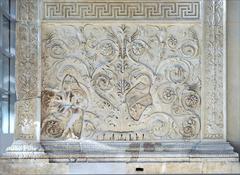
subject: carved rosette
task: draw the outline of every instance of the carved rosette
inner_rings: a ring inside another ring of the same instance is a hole
[[[204,133],[203,137],[209,139],[224,139],[225,135],[225,125],[224,102],[225,98],[224,91],[225,87],[224,83],[224,61],[225,57],[224,53],[225,49],[224,42],[225,37],[224,36],[224,13],[225,0],[209,0],[205,2],[206,13],[205,18],[205,37],[206,42],[205,47],[205,51],[204,72],[204,78],[205,90],[204,99],[206,103],[204,107],[205,111],[204,116]]]

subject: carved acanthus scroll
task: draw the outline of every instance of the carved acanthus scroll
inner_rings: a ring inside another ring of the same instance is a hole
[[[114,25],[91,24],[71,25],[45,24],[44,29],[43,47],[44,51],[43,60],[44,66],[42,108],[42,134],[44,139],[63,138],[90,138],[96,140],[147,140],[193,138],[198,138],[200,129],[200,113],[201,99],[200,94],[201,88],[199,32],[196,27],[189,25],[185,26],[181,25]]]

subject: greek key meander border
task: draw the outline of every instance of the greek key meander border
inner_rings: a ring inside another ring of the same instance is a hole
[[[103,1],[91,2],[44,2],[44,8],[43,19],[49,20],[54,19],[59,19],[57,20],[66,19],[76,19],[89,20],[94,19],[113,20],[120,19],[149,20],[199,20],[201,16],[201,1],[195,2],[188,2],[183,1],[179,2],[163,1],[151,1],[147,2],[129,1],[123,1],[119,2],[113,1],[105,2]]]
[[[224,100],[223,95],[224,83],[223,72],[219,71],[224,68],[224,54],[216,53],[216,50],[223,49],[225,48],[221,45],[213,45],[214,51],[213,59],[207,54],[210,54],[210,49],[207,49],[207,43],[216,42],[216,40],[224,45],[224,29],[223,20],[218,21],[217,18],[218,14],[214,14],[208,10],[206,10],[205,17],[205,25],[206,31],[213,31],[206,34],[205,49],[207,51],[205,60],[214,60],[214,64],[209,64],[208,68],[214,70],[212,80],[216,80],[218,82],[211,81],[209,86],[216,90],[213,95],[214,100],[215,102],[208,109],[204,114],[204,127],[202,127],[203,131],[203,139],[224,139],[225,132],[224,127],[220,129],[221,133],[214,133],[216,134],[209,133],[207,126],[213,124],[217,120],[216,116],[222,115],[220,123],[224,124],[225,117],[224,112]],[[24,56],[31,46],[30,50],[34,50],[38,48],[40,44],[37,37],[33,37],[32,40],[27,41],[25,44],[22,41],[21,37],[17,37],[17,43],[22,43],[22,47],[17,47],[17,60],[16,64],[17,78],[17,93],[19,104],[22,101],[26,101],[23,103],[29,103],[29,106],[31,106],[31,99],[35,98],[39,98],[38,94],[35,90],[39,91],[39,87],[36,88],[35,85],[41,81],[40,76],[36,76],[36,71],[37,69],[38,73],[41,66],[39,63],[39,53],[33,54],[31,58],[28,58]],[[31,30],[31,26],[35,26],[34,35],[39,35],[39,22],[40,16],[38,15],[38,11],[41,6],[41,1],[29,0],[18,0],[17,8],[20,9],[24,6],[27,10],[19,10],[18,14],[17,19],[17,28],[22,25],[28,28],[22,31],[22,35],[29,35],[29,31]],[[205,8],[209,6],[213,6],[215,10],[220,9],[220,17],[222,17],[224,8],[225,0],[209,0],[203,2],[206,3]],[[23,83],[19,77],[23,77],[30,72],[28,71],[32,71],[32,76],[35,76],[38,78],[32,78],[27,80],[25,85],[21,83]],[[32,118],[34,123],[36,119],[36,114],[39,109],[34,109],[30,108],[28,113]],[[27,70],[25,66],[24,69],[21,65],[26,61],[30,63],[35,62],[31,65],[32,69]],[[22,118],[21,111],[25,112],[25,110],[21,108],[17,108],[18,112],[16,121],[17,122]],[[25,87],[28,87],[35,92],[32,95],[27,92]],[[209,94],[210,89],[204,93],[205,100]],[[221,93],[220,94],[221,100],[217,100],[217,94]],[[213,23],[208,23],[206,22],[213,18]],[[220,38],[216,36],[218,36],[219,32],[223,34]],[[24,136],[18,139],[27,139],[29,138]],[[38,44],[33,46],[31,42],[38,43]],[[217,88],[218,83],[223,88]],[[15,131],[21,131],[17,127]],[[218,66],[217,61],[221,62]],[[16,136],[21,133],[15,133]],[[204,64],[208,65],[209,61]],[[220,7],[216,5],[220,3]],[[16,123],[16,127],[20,126]],[[40,103],[37,107],[40,108]],[[33,132],[32,135],[36,135]],[[32,136],[29,137],[33,138]]]

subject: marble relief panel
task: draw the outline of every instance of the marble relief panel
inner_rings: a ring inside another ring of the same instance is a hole
[[[199,139],[201,127],[201,47],[201,25],[195,24],[167,24],[145,23],[141,24],[133,23],[103,23],[49,23],[42,23],[42,103],[41,134],[43,140],[62,140],[67,138],[80,139],[127,141],[143,140],[145,141],[158,140]]]

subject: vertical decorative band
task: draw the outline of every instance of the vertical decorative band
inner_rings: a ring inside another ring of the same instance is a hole
[[[223,15],[224,9],[224,0],[207,0],[205,6],[206,13],[205,20],[205,40],[206,44],[204,49],[205,51],[205,63],[203,67],[204,73],[205,91],[204,89],[205,103],[206,101],[204,108],[205,112],[204,117],[204,127],[203,138],[208,139],[224,139],[224,120],[225,116],[224,111],[224,71],[223,73],[224,67],[224,61],[225,57],[224,52],[224,26],[225,28]]]
[[[17,0],[17,13],[16,36],[16,89],[17,97],[16,112],[17,112],[15,133],[16,139],[33,139],[35,136],[35,129],[37,109],[36,102],[40,92],[39,85],[40,80],[38,79],[39,71],[38,67],[39,57],[39,45],[38,40],[39,30],[40,26],[38,20],[39,17],[38,10],[39,3],[38,0]]]
[[[16,51],[17,49],[16,58],[16,76],[17,100],[33,98],[37,96],[37,87],[38,63],[38,38],[39,26],[37,21],[38,15],[38,1],[34,0],[17,0],[17,15],[16,38]]]

